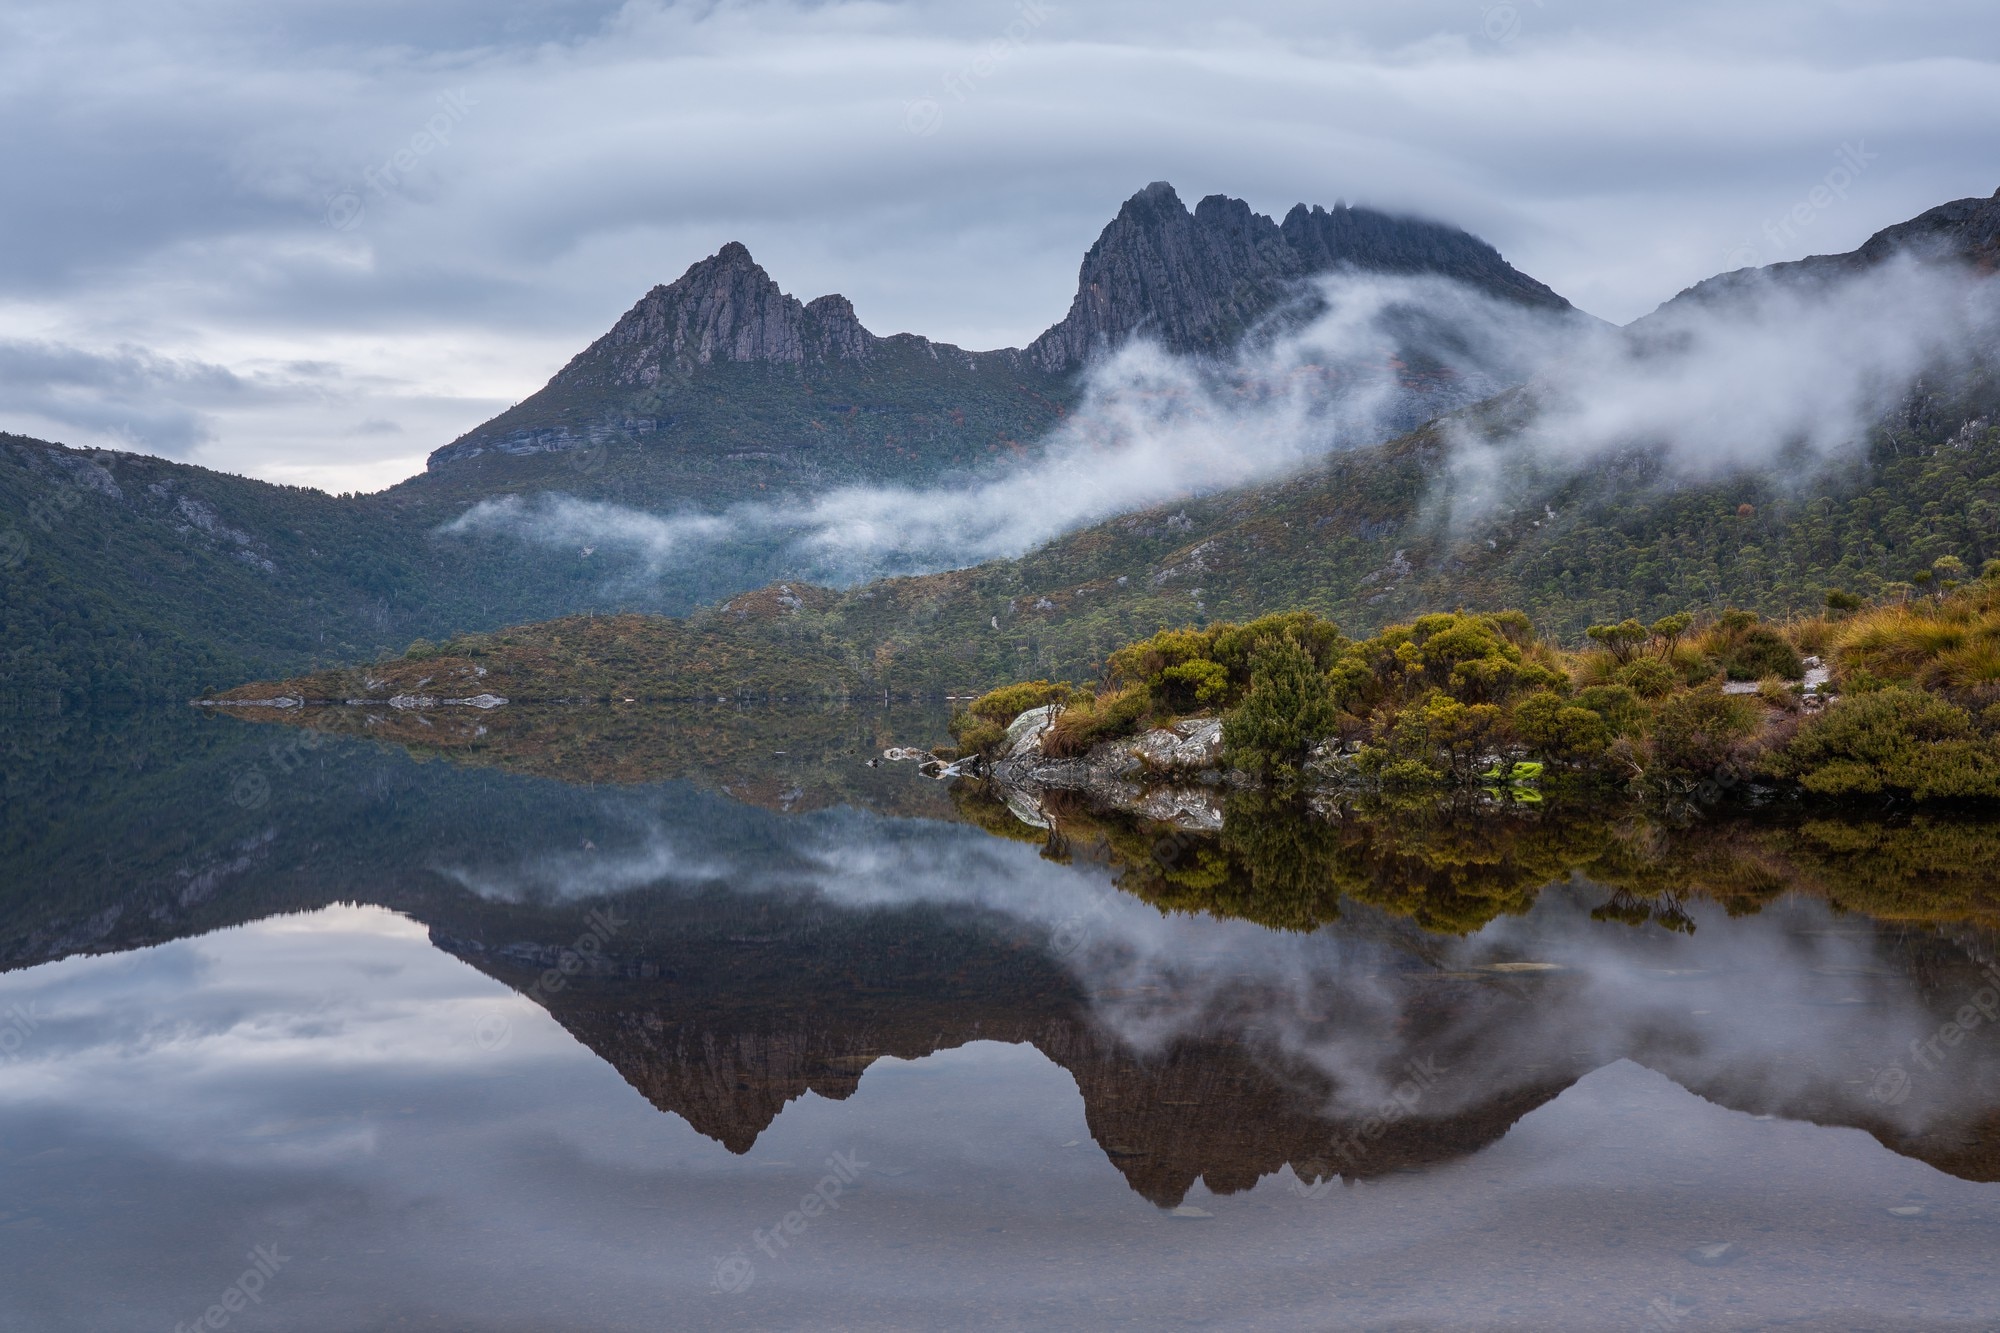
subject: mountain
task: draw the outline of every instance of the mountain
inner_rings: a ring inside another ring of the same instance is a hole
[[[1155,182],[1129,199],[1085,255],[1069,313],[1026,348],[973,352],[908,334],[880,337],[862,326],[848,298],[830,294],[805,303],[783,292],[743,245],[733,242],[647,295],[536,394],[431,455],[425,483],[459,482],[469,465],[489,489],[518,476],[559,483],[572,494],[660,506],[672,500],[724,501],[853,481],[923,482],[1033,442],[1077,400],[1079,371],[1138,336],[1179,354],[1220,357],[1274,314],[1306,318],[1318,307],[1310,279],[1335,273],[1432,274],[1533,309],[1571,314],[1569,302],[1509,265],[1488,243],[1448,225],[1360,208],[1295,206],[1280,225],[1237,199],[1212,194],[1190,213],[1167,182]],[[609,465],[588,475],[521,469],[518,460],[593,448],[610,450]]]
[[[964,693],[1033,677],[1094,680],[1107,653],[1161,628],[1302,607],[1336,619],[1350,635],[1455,606],[1521,607],[1547,632],[1574,638],[1592,623],[1735,605],[1777,615],[1818,609],[1830,587],[1878,598],[1949,556],[1973,570],[2000,556],[2000,349],[1962,346],[1963,362],[1924,373],[1871,427],[1859,448],[1814,467],[1797,458],[1758,468],[1717,466],[1704,475],[1679,475],[1643,440],[1606,452],[1587,467],[1544,467],[1532,453],[1503,451],[1537,422],[1538,391],[1518,390],[1381,446],[1341,453],[1283,482],[1204,496],[1118,517],[1055,540],[1019,559],[866,585],[843,594],[814,589],[736,598],[685,623],[649,629],[668,674],[693,693]],[[1854,252],[1713,279],[1678,296],[1630,328],[1631,364],[1644,367],[1648,344],[1672,340],[1685,313],[1753,300],[1761,284],[1792,284],[1869,270],[1909,253],[1992,306],[1992,257],[2000,251],[2000,199],[1955,201],[1881,233]],[[1458,523],[1438,503],[1462,428],[1498,442],[1512,489],[1502,506]]]
[[[1304,278],[1339,269],[1456,275],[1531,305],[1566,308],[1560,298],[1508,267],[1488,245],[1450,227],[1358,209],[1294,209],[1282,226],[1218,195],[1188,213],[1168,186],[1153,185],[1127,202],[1085,258],[1070,314],[1026,351],[969,352],[909,334],[873,335],[839,295],[802,302],[784,293],[740,244],[731,244],[646,296],[536,394],[435,453],[425,473],[376,495],[338,498],[135,454],[0,435],[0,713],[45,713],[141,699],[179,699],[238,680],[397,651],[412,640],[568,613],[626,607],[679,613],[796,572],[773,544],[740,543],[635,579],[612,553],[528,551],[502,538],[439,533],[479,501],[557,493],[657,512],[815,494],[845,483],[925,484],[953,471],[994,467],[1028,449],[1077,402],[1088,360],[1139,333],[1210,355],[1281,307],[1297,309]],[[1489,390],[1414,372],[1405,425]]]
[[[1175,353],[1216,355],[1226,352],[1263,319],[1296,302],[1313,309],[1306,280],[1318,275],[1346,272],[1447,277],[1498,298],[1559,313],[1573,310],[1568,301],[1506,263],[1495,248],[1455,227],[1341,204],[1331,211],[1297,204],[1280,224],[1225,195],[1209,195],[1190,213],[1167,182],[1156,182],[1129,199],[1083,260],[1076,296],[1066,317],[1028,346],[1027,362],[1047,371],[1069,371],[1143,333]]]
[[[977,354],[908,334],[880,337],[863,328],[847,298],[830,294],[805,303],[783,292],[741,244],[732,242],[670,284],[656,287],[537,393],[431,455],[426,474],[403,484],[405,490],[470,497],[524,489],[545,489],[660,508],[679,502],[713,506],[845,482],[926,480],[1030,443],[1054,424],[1075,394],[1067,376],[1033,369],[1015,352]]]

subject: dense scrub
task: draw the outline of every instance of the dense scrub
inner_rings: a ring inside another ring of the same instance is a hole
[[[1896,795],[1920,800],[2000,798],[2000,562],[1971,584],[1951,578],[1956,561],[1941,565],[1930,592],[1908,592],[1872,609],[1836,593],[1825,615],[1773,623],[1742,609],[1701,620],[1687,613],[1589,626],[1582,645],[1568,649],[1541,638],[1521,612],[1433,614],[1355,641],[1312,612],[1290,612],[1249,622],[1164,631],[1112,653],[1095,689],[1040,682],[989,693],[960,716],[960,743],[989,753],[1019,704],[1060,706],[1043,748],[1057,758],[1193,714],[1221,715],[1227,762],[1287,786],[1308,776],[1387,790],[1500,784],[1533,774],[1675,794],[1747,781],[1784,782],[1824,797]],[[1803,677],[1824,659],[1811,689]]]

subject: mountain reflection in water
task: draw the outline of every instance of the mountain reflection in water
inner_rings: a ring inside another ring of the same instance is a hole
[[[924,722],[829,713],[684,762],[778,808],[760,808],[681,780],[594,788],[342,738],[273,747],[294,732],[205,719],[61,724],[15,743],[0,934],[0,1129],[9,1212],[0,1328],[106,1328],[200,1318],[261,1244],[291,1256],[242,1327],[862,1327],[988,1323],[1481,1327],[1976,1327],[2000,1302],[1989,1259],[2000,1220],[2000,1000],[1977,821],[1735,822],[1688,830],[1548,808],[1480,827],[1422,812],[1236,810],[1220,832],[1160,826],[1070,810],[1041,831],[863,757],[885,733]],[[781,1224],[816,1187],[836,1203],[791,1233]]]

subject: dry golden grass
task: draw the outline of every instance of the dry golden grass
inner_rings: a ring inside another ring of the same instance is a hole
[[[1932,689],[1972,690],[2000,683],[2000,589],[1984,581],[1939,600],[1925,598],[1867,609],[1838,624],[1838,640],[1832,651],[1843,670],[1865,672],[1879,680]]]

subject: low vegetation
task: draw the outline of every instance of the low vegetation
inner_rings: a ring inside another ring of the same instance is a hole
[[[1836,589],[1824,614],[1772,622],[1738,609],[1701,620],[1687,613],[1589,626],[1582,644],[1565,648],[1543,637],[1520,611],[1435,613],[1353,640],[1330,621],[1305,611],[1160,633],[1109,654],[1100,682],[1086,689],[1048,681],[1006,687],[975,700],[953,724],[961,748],[993,755],[1010,721],[1025,708],[1058,705],[1043,751],[1058,758],[1197,714],[1222,717],[1226,762],[1283,788],[1314,780],[1398,791],[1502,784],[1527,772],[1572,785],[1633,786],[1669,796],[1740,784],[1788,784],[1816,796],[2000,799],[2000,561],[1969,582],[1957,560],[1941,560],[1929,585],[1913,584],[1873,607]]]

